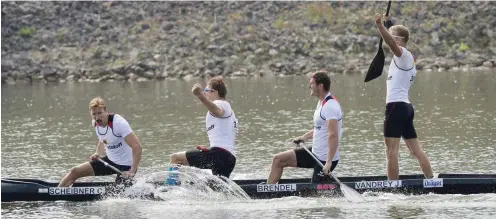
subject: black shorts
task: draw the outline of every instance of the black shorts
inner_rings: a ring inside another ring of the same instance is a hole
[[[327,182],[333,182],[332,178],[328,175],[324,175],[322,171],[322,168],[315,160],[305,149],[301,148],[296,148],[298,149],[294,149],[296,156],[297,163],[297,167],[302,168],[312,168],[314,169],[312,177],[312,182],[314,183]],[[333,161],[330,170],[330,172],[332,172],[338,164],[339,160],[335,160],[337,161]],[[325,161],[321,161],[324,166],[326,163]],[[312,150],[311,146],[310,148],[309,146],[308,150]]]
[[[204,152],[199,150],[191,150],[186,152],[186,157],[188,162],[190,166],[193,166],[202,169],[211,169],[213,175],[220,175],[229,178],[229,177],[235,166],[236,162],[236,157],[226,150],[222,148],[217,147],[213,147]]]
[[[95,176],[103,176],[115,174],[120,175],[110,168],[105,166],[106,165],[97,160],[94,160],[90,161],[90,163],[91,167],[92,166]],[[131,166],[120,165],[116,164],[110,160],[109,160],[107,156],[103,156],[105,157],[101,157],[104,161],[122,171],[129,171],[131,168]]]
[[[413,121],[414,117],[414,109],[412,105],[408,103],[402,102],[391,102],[386,105],[385,117],[384,124],[384,137],[398,138],[403,137],[403,139],[411,139],[418,138],[414,127]]]

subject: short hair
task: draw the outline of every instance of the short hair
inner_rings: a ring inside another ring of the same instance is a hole
[[[98,97],[97,97],[95,98],[94,98],[90,101],[89,106],[89,110],[91,110],[98,107],[103,107],[106,111],[106,106],[104,100],[102,98]]]
[[[400,36],[404,38],[405,45],[408,42],[409,38],[409,29],[406,27],[402,25],[395,25],[391,27],[390,30],[392,33],[393,31],[395,32]]]
[[[217,76],[212,78],[211,78],[208,83],[211,89],[216,90],[218,93],[219,97],[224,98],[226,98],[225,97],[227,93],[227,89],[222,76]]]
[[[317,72],[312,73],[311,77],[315,80],[316,85],[323,84],[324,89],[325,91],[329,91],[330,89],[331,81],[329,76],[327,72],[328,71],[321,70],[319,71],[315,71]]]

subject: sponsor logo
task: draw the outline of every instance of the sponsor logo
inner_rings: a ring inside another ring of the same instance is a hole
[[[207,128],[207,132],[213,129],[214,129],[215,125],[214,127],[214,124],[213,124]]]
[[[51,187],[47,189],[45,188],[41,188],[37,191],[40,193],[47,193],[50,195],[94,195],[103,194],[105,191],[105,187]]]
[[[441,178],[437,179],[424,179],[423,182],[423,186],[424,188],[428,188],[443,187],[443,179]]]
[[[355,182],[355,188],[358,189],[366,189],[385,188],[389,188],[402,187],[402,181],[400,180],[385,180],[383,181],[369,181]]]
[[[321,126],[314,126],[315,129],[320,130],[321,128]]]
[[[333,190],[337,187],[333,184],[318,184],[317,186],[317,190]]]
[[[107,145],[107,148],[110,149],[114,149],[118,148],[122,146],[122,142],[118,143],[120,144],[114,145]]]
[[[262,185],[257,185],[257,192],[281,192],[296,191],[296,184],[260,184]]]

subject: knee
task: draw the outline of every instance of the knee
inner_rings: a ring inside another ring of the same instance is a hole
[[[181,162],[181,158],[180,154],[176,153],[175,153],[171,155],[170,158],[170,163],[173,164],[180,164]]]
[[[276,166],[277,167],[284,167],[284,158],[281,154],[277,154],[273,157],[272,161],[272,165]]]
[[[78,177],[81,175],[81,172],[79,168],[77,167],[72,167],[70,170],[69,174],[72,176],[77,178]]]
[[[394,147],[387,147],[386,150],[386,154],[388,158],[392,158],[397,157],[399,152],[398,148]]]
[[[174,164],[176,162],[177,158],[177,154],[172,154],[170,157],[170,163]]]

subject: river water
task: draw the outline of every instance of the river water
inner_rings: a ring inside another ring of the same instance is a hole
[[[191,86],[198,81],[167,80],[159,82],[130,83],[126,82],[41,84],[1,86],[1,171],[2,177],[25,177],[57,181],[73,166],[85,161],[94,151],[97,140],[88,115],[88,102],[96,95],[106,99],[109,110],[123,115],[141,140],[144,150],[138,178],[166,170],[170,153],[191,149],[198,144],[208,144],[203,122],[207,111],[191,93]],[[292,197],[264,200],[226,200],[186,197],[160,202],[132,199],[114,198],[93,202],[76,203],[64,202],[2,203],[2,218],[185,218],[298,218],[492,218],[496,217],[496,194],[472,195],[433,195],[411,196],[387,194],[366,195],[368,202],[360,204],[347,203],[345,199],[325,197],[313,198]],[[496,173],[496,74],[491,72],[483,73],[432,72],[420,73],[411,89],[410,98],[415,107],[415,123],[421,143],[430,159],[435,173]],[[237,164],[231,179],[266,178],[273,154],[292,147],[288,141],[312,128],[312,115],[318,99],[309,96],[308,78],[303,76],[275,77],[270,76],[261,78],[238,78],[226,79],[229,100],[239,119],[240,125],[237,148]],[[335,171],[336,176],[385,175],[384,146],[382,140],[382,127],[385,97],[385,76],[364,85],[362,75],[332,75],[331,91],[340,100],[344,114],[344,133],[341,146],[341,160]],[[421,174],[420,168],[403,143],[400,152],[400,174]],[[309,177],[310,170],[287,169],[284,173],[283,178]],[[84,181],[112,181],[112,177],[88,177]]]

